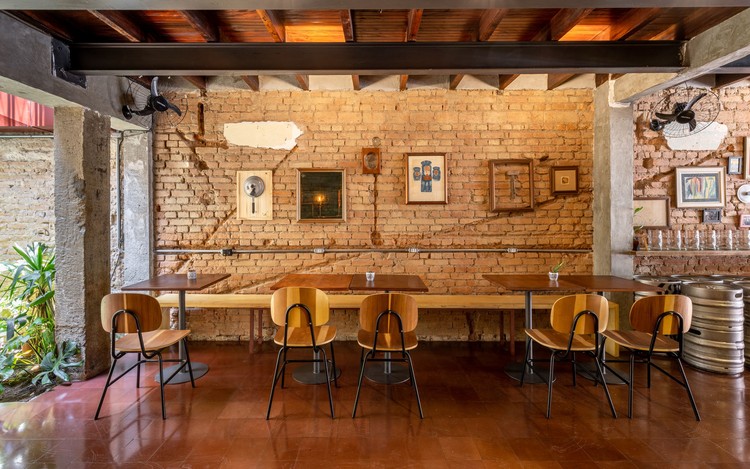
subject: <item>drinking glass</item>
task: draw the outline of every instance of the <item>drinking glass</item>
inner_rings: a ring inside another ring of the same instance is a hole
[[[366,281],[369,282],[373,282],[375,277],[375,272],[369,271],[365,273],[366,279]]]

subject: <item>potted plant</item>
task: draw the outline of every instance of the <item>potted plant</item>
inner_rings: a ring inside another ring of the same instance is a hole
[[[559,276],[559,271],[566,265],[566,261],[567,260],[563,259],[556,264],[550,267],[550,271],[548,273],[549,279],[552,281],[557,281]]]

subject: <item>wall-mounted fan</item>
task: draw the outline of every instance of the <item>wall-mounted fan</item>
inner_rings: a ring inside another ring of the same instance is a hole
[[[653,131],[660,131],[665,137],[683,137],[700,132],[710,125],[716,118],[720,110],[720,102],[718,96],[709,90],[686,87],[681,87],[677,89],[668,91],[665,97],[652,110],[649,126]]]
[[[160,93],[159,84],[159,77],[153,77],[148,88],[136,81],[130,79],[122,108],[122,114],[126,119],[146,128],[150,128],[152,123],[151,115],[172,127],[178,126],[186,114],[185,98],[174,98],[170,100]]]

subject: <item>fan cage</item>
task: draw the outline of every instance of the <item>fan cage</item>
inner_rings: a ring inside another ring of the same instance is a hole
[[[669,91],[666,95],[652,110],[649,121],[662,121],[656,117],[656,113],[672,113],[679,104],[685,104],[698,94],[705,93],[706,95],[701,99],[691,108],[695,114],[696,127],[691,130],[689,124],[682,124],[675,121],[663,124],[663,127],[659,131],[666,137],[675,138],[686,137],[702,131],[712,124],[716,119],[720,111],[720,101],[718,95],[707,89],[686,87],[682,87],[675,90]]]

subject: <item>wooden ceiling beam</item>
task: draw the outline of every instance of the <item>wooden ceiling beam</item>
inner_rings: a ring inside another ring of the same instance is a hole
[[[130,42],[148,42],[154,38],[144,29],[129,18],[126,13],[120,11],[108,10],[87,10],[90,14],[106,25]]]
[[[216,21],[208,16],[208,14],[200,11],[186,10],[179,10],[178,12],[184,19],[190,23],[192,27],[202,35],[206,42],[220,42],[220,29]]]
[[[744,80],[750,79],[750,75],[746,74],[716,74],[715,77],[715,82],[714,89],[719,89],[735,84]]]
[[[352,75],[352,82],[353,90],[358,91],[362,90],[361,89],[360,76],[358,75]]]
[[[608,74],[595,74],[595,87],[597,88],[605,83],[609,81],[611,76]]]
[[[504,17],[508,14],[509,10],[507,9],[488,9],[483,12],[480,18],[477,35],[477,41],[487,41],[493,34]]]
[[[663,11],[661,8],[647,8],[643,9],[630,9],[610,30],[609,40],[624,40],[628,39],[635,34],[654,21]]]
[[[309,75],[297,74],[295,77],[301,89],[305,91],[309,91]]]
[[[244,75],[240,77],[248,86],[252,91],[259,91],[260,89],[259,76],[255,75]]]
[[[404,92],[407,88],[407,84],[409,75],[402,75],[400,76],[399,85],[399,90]]]
[[[498,87],[500,90],[504,90],[516,79],[521,75],[515,74],[511,74],[513,75],[499,75],[498,80],[499,78]]]
[[[340,13],[342,28],[346,43],[347,42],[355,42],[355,35],[354,24],[352,16],[351,10],[341,10]]]
[[[13,17],[26,24],[49,35],[68,42],[72,42],[76,39],[75,34],[67,28],[59,24],[59,22],[51,20],[46,13],[38,11],[28,10],[18,11],[9,12]]]
[[[558,87],[574,78],[579,75],[573,74],[548,74],[547,79],[547,90],[553,90]]]
[[[455,75],[451,75],[450,78],[450,83],[449,87],[451,90],[455,90],[458,86],[464,77],[466,75],[462,74],[457,74]]]
[[[207,82],[206,77],[200,76],[182,76],[183,80],[184,79],[201,91],[205,91]]]
[[[424,9],[412,9],[408,11],[407,28],[405,38],[405,42],[415,41],[420,27]]]
[[[283,22],[275,10],[256,10],[256,12],[260,18],[269,33],[275,41],[280,43],[285,42],[285,28]]]

